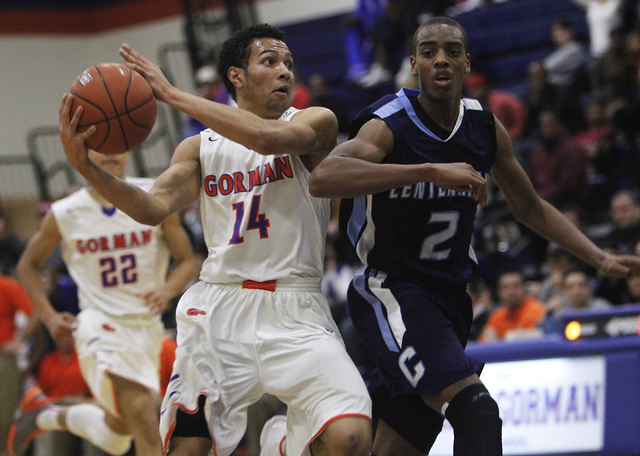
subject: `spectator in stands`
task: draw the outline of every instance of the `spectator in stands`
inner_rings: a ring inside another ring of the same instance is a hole
[[[625,279],[625,289],[624,298],[620,304],[640,304],[640,277],[633,276]]]
[[[595,278],[588,275],[583,271],[577,270],[571,270],[566,273],[563,279],[562,286],[562,290],[567,299],[568,307],[561,307],[556,311],[556,315],[561,315],[570,310],[598,310],[610,308],[612,304],[607,300],[600,297],[594,296],[595,286]]]
[[[196,94],[204,98],[225,104],[233,104],[234,102],[226,90],[223,83],[221,82],[213,65],[204,65],[197,70],[195,74],[196,90]],[[207,128],[202,123],[191,117],[188,117],[184,126],[182,133],[183,138],[192,136]]]
[[[540,335],[536,326],[543,317],[546,311],[543,303],[527,295],[527,291],[524,277],[520,272],[510,271],[502,274],[498,280],[497,293],[500,306],[491,313],[479,340],[484,342],[500,340],[512,340],[532,337]]]
[[[373,60],[373,52],[372,29],[377,18],[383,11],[387,0],[359,0],[355,9],[352,14],[348,15],[343,22],[344,36],[344,47],[347,66],[347,71],[346,80],[349,82],[355,82],[362,78],[366,74]]]
[[[79,403],[91,401],[91,393],[82,376],[78,359],[73,343],[69,338],[58,342],[55,348],[43,357],[38,366],[36,374],[36,382],[49,398],[68,403]],[[77,448],[82,440],[67,431],[52,431],[46,432],[35,439],[33,452],[35,456],[52,456],[77,454]],[[105,454],[96,448],[89,450],[93,454]],[[85,445],[88,449],[90,443],[85,441]]]
[[[588,102],[585,109],[587,124],[585,128],[574,135],[574,139],[587,158],[587,171],[589,186],[590,206],[596,210],[604,209],[608,206],[610,199],[618,184],[618,177],[628,171],[627,163],[623,160],[618,137],[612,124],[607,117],[606,104],[598,98]]]
[[[490,289],[483,280],[475,280],[469,284],[467,288],[472,301],[473,315],[473,319],[470,330],[469,341],[477,341],[482,333],[489,317],[493,309],[493,297]]]
[[[596,282],[594,277],[580,270],[574,269],[566,272],[562,278],[561,287],[556,294],[546,301],[546,308],[547,312],[543,320],[539,323],[539,327],[547,334],[557,333],[559,327],[558,322],[558,318],[570,311],[597,310],[609,309],[612,305],[608,300],[594,295]]]
[[[636,245],[640,240],[640,203],[637,193],[629,190],[621,190],[612,197],[610,205],[612,224],[611,230],[608,235],[606,244],[620,254],[634,254]]]
[[[543,63],[548,75],[549,82],[555,89],[554,108],[559,114],[567,129],[572,132],[582,127],[583,123],[581,116],[581,111],[567,112],[563,108],[566,104],[570,104],[588,89],[588,55],[581,44],[575,38],[573,25],[568,19],[556,19],[552,26],[552,36],[556,49],[543,59]]]
[[[26,245],[24,241],[14,233],[12,228],[8,219],[4,214],[0,214],[0,274],[5,275],[14,276],[17,263]]]
[[[496,90],[491,88],[487,80],[482,74],[472,72],[466,79],[464,87],[469,97],[477,99],[484,106],[490,109],[503,124],[507,130],[512,140],[518,140],[524,137],[526,130],[527,109],[523,102],[516,96],[504,90]]]
[[[628,105],[632,101],[635,82],[635,76],[636,66],[628,53],[627,44],[627,34],[620,28],[614,28],[611,32],[609,49],[602,55],[598,61],[598,65],[594,66],[592,73],[592,89],[596,96],[605,101],[611,111]]]
[[[524,97],[524,102],[527,109],[527,134],[531,136],[537,133],[538,127],[538,118],[541,111],[549,109],[555,109],[556,88],[550,84],[547,71],[542,60],[533,60],[528,67],[528,84],[527,91]]]
[[[336,116],[338,120],[338,125],[339,133],[348,134],[349,128],[349,118],[346,106],[342,101],[331,92],[331,88],[328,84],[324,76],[318,73],[310,75],[309,82],[309,87],[312,96],[310,104],[312,106],[321,106],[330,109]]]
[[[588,194],[587,169],[587,158],[565,130],[564,126],[556,113],[550,110],[545,110],[539,114],[539,136],[530,153],[529,158],[527,172],[535,189],[540,196],[557,206],[567,202],[584,202]]]
[[[402,60],[408,52],[407,45],[407,33],[404,22],[404,16],[406,5],[403,0],[387,0],[383,10],[375,19],[371,33],[371,39],[373,43],[373,59],[365,75],[358,79],[355,83],[364,88],[371,88],[380,86],[393,81],[395,73],[399,70]]]
[[[304,109],[310,106],[312,98],[312,94],[308,86],[300,81],[296,81],[292,91],[290,102],[292,107],[299,109]]]
[[[18,318],[20,314],[28,316],[33,314],[34,306],[21,285],[11,277],[0,275],[0,446],[0,454],[5,455],[9,430],[14,418],[14,412],[17,407],[21,391],[22,377],[18,362],[21,353],[25,348],[25,343],[21,336],[32,332],[36,326],[36,318],[29,318],[26,330],[18,327]]]
[[[595,66],[600,64],[599,60],[609,49],[611,44],[610,39],[610,34],[612,30],[622,25],[621,8],[622,4],[622,0],[573,0],[573,2],[586,11],[586,19],[589,31],[590,53]]]

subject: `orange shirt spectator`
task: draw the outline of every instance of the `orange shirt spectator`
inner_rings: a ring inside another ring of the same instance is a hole
[[[33,312],[34,307],[23,288],[16,280],[4,275],[0,275],[0,312],[0,346],[13,340],[16,334],[15,317],[17,311],[20,311],[29,316]]]
[[[90,397],[91,395],[89,388],[83,379],[77,355],[74,349],[71,341],[58,343],[58,347],[53,351],[44,356],[39,365],[37,376],[37,383],[49,398]]]
[[[173,366],[175,359],[175,351],[177,347],[176,341],[170,337],[165,337],[163,340],[162,348],[160,356],[160,397],[164,397],[168,384],[170,380]]]
[[[491,313],[479,341],[491,341],[536,335],[536,327],[546,313],[546,309],[543,303],[534,298],[527,296],[527,292],[524,277],[519,272],[506,272],[499,277],[498,284],[498,291],[499,299],[502,305]]]

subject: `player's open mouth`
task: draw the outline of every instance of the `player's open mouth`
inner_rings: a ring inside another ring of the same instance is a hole
[[[282,87],[275,90],[275,93],[280,93],[286,95],[290,94],[289,93],[289,91],[288,87]]]

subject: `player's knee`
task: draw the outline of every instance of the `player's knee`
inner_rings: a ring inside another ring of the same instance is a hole
[[[501,437],[502,421],[499,416],[498,406],[485,387],[479,383],[467,387],[458,393],[452,400],[446,410],[445,415],[453,427],[455,440],[454,449],[455,454],[468,454],[485,455],[501,454]]]
[[[362,417],[345,417],[333,422],[324,430],[319,439],[318,443],[327,450],[326,454],[350,456],[366,456],[370,454],[372,445],[372,438],[371,423],[369,419]],[[326,453],[321,451],[320,453]]]

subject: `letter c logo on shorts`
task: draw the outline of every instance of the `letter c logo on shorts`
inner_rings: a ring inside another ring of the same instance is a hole
[[[206,312],[202,310],[195,308],[189,308],[186,313],[190,316],[205,315],[206,315]]]

